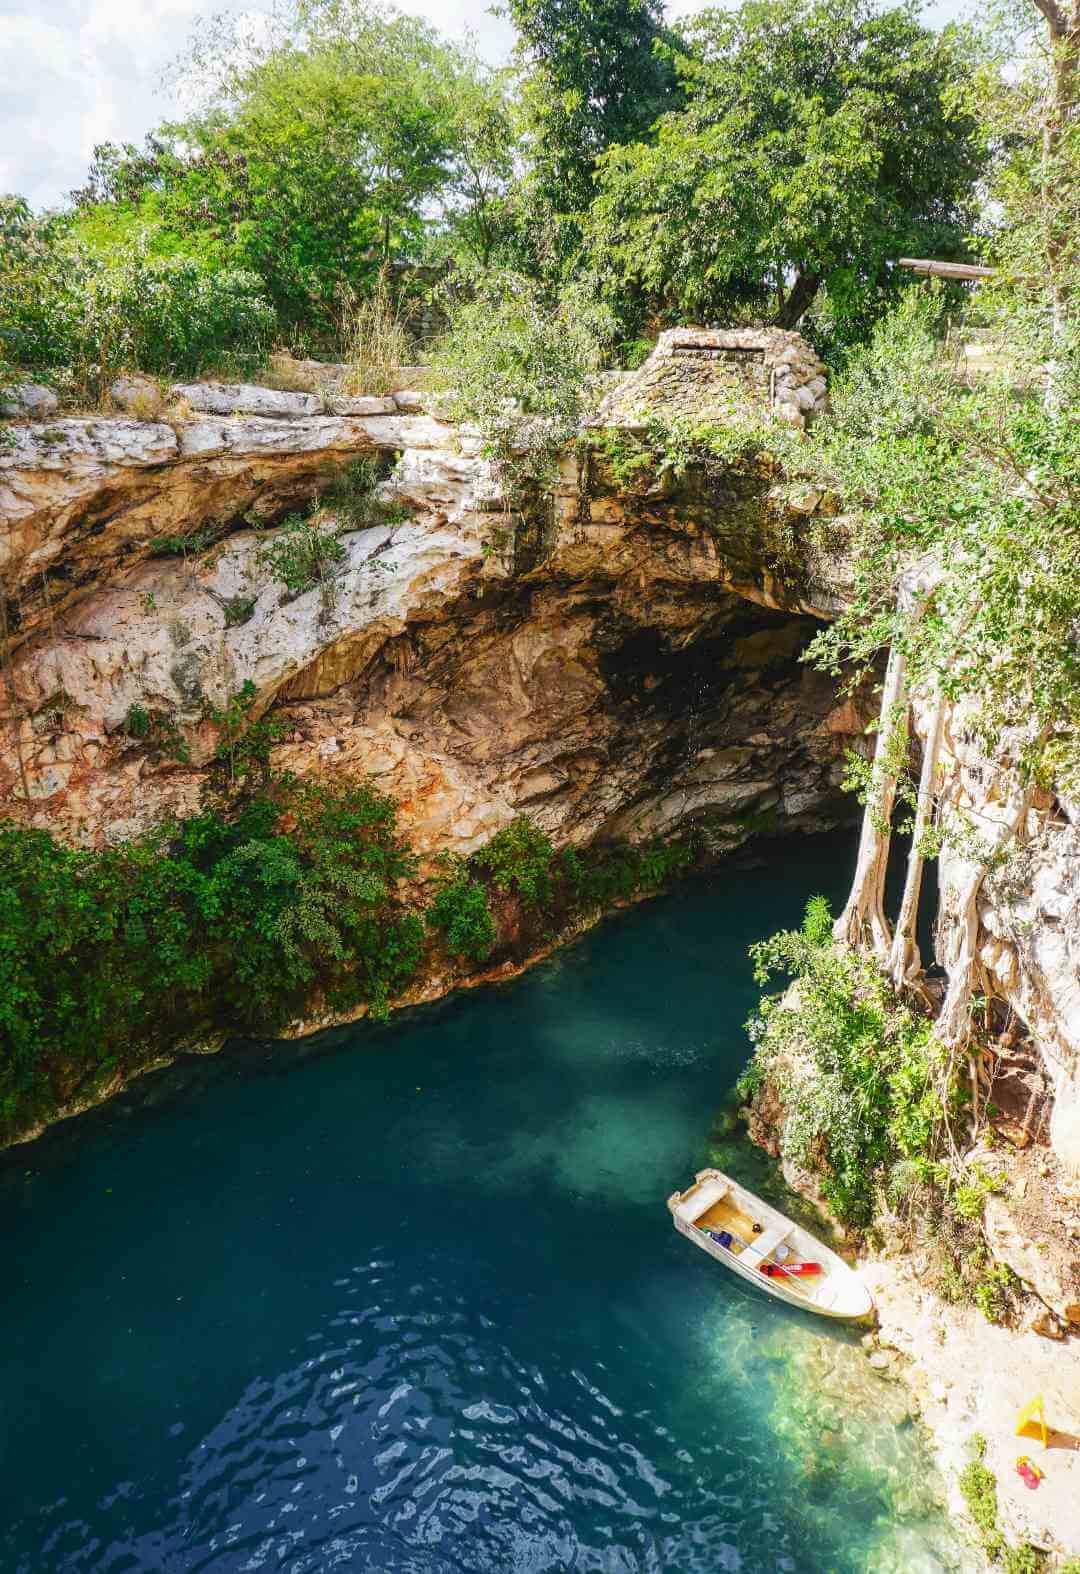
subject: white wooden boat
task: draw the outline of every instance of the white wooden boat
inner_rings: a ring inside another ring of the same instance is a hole
[[[708,1169],[698,1172],[693,1186],[669,1196],[667,1204],[677,1229],[705,1251],[757,1287],[786,1302],[831,1318],[859,1318],[872,1311],[873,1298],[859,1274],[821,1241],[719,1170]],[[820,1272],[796,1272],[797,1265],[818,1264]]]

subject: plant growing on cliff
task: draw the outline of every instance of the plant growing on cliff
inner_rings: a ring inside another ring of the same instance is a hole
[[[253,681],[247,678],[238,691],[228,696],[223,706],[206,704],[205,717],[219,729],[218,741],[211,763],[212,780],[229,795],[241,787],[248,791],[256,782],[267,786],[271,779],[271,756],[284,731],[283,723],[270,712],[255,717],[254,711],[259,693]]]
[[[514,507],[551,488],[557,476],[557,456],[576,433],[586,405],[590,375],[598,360],[597,339],[582,314],[551,303],[535,283],[521,275],[506,273],[487,278],[474,298],[461,298],[453,307],[449,331],[433,358],[435,374],[445,387],[448,412],[455,420],[479,428],[486,456],[494,462]]]
[[[348,284],[339,285],[337,303],[340,342],[347,369],[340,391],[349,395],[381,395],[391,390],[397,368],[409,364],[411,345],[407,309],[392,293],[386,267],[377,276],[369,294],[361,296]]]
[[[959,1487],[978,1534],[981,1546],[992,1563],[1000,1562],[1006,1574],[1036,1574],[1047,1567],[1046,1555],[1028,1542],[1012,1549],[1008,1546],[999,1525],[996,1476],[984,1462],[987,1445],[985,1437],[975,1432],[970,1441],[976,1457],[965,1466],[959,1477]],[[1061,1574],[1067,1574],[1068,1564],[1062,1564]]]
[[[445,856],[427,918],[430,927],[443,933],[450,953],[481,963],[494,950],[499,936],[491,909],[492,892],[516,899],[526,924],[541,943],[582,916],[641,894],[657,891],[691,864],[696,853],[689,841],[595,844],[587,848],[568,848],[557,854],[549,836],[528,817],[519,816],[467,859]]]
[[[157,709],[149,710],[135,702],[128,710],[124,723],[124,730],[129,738],[146,744],[152,758],[164,757],[178,764],[185,765],[190,762],[191,752],[176,715],[168,711]]]
[[[260,1032],[279,1028],[318,986],[340,1010],[366,1004],[378,1015],[416,972],[423,945],[423,925],[398,900],[394,887],[414,868],[410,853],[396,832],[394,803],[365,785],[348,782],[305,784],[279,779],[240,796],[225,796],[198,813],[116,848],[98,851],[65,847],[46,833],[0,823],[0,1128],[13,1135],[94,1077],[140,1064],[164,1041],[191,1031]]]
[[[823,898],[812,898],[801,930],[780,932],[752,949],[756,980],[763,985],[778,972],[794,980],[791,993],[764,997],[748,1028],[756,1044],[752,1077],[741,1085],[743,1096],[752,1096],[767,1077],[777,1084],[786,1111],[780,1146],[785,1157],[818,1175],[830,1209],[845,1223],[866,1227],[874,1219],[878,1194],[894,1165],[907,1160],[922,1181],[929,1180],[952,1101],[929,1021],[899,1000],[870,960],[832,944],[830,909]]]
[[[322,590],[325,609],[333,605],[333,574],[347,558],[347,553],[339,538],[341,530],[336,519],[328,518],[319,508],[309,517],[293,513],[276,529],[271,540],[259,548],[255,560],[285,585],[291,600],[318,586]]]
[[[466,860],[445,854],[434,898],[425,915],[429,928],[443,932],[447,949],[453,954],[475,963],[481,963],[490,955],[496,944],[497,930],[491,913],[486,886],[471,873]]]

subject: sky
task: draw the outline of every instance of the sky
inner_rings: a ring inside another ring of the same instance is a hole
[[[223,9],[266,10],[272,0],[247,0],[231,6],[221,0],[0,0],[0,78],[5,86],[0,100],[0,192],[20,192],[37,208],[59,204],[83,180],[95,144],[106,141],[139,143],[151,128],[179,111],[175,100],[161,85],[162,70],[180,53],[197,19]],[[400,9],[425,16],[450,37],[472,32],[485,56],[496,62],[507,57],[512,39],[509,25],[490,15],[491,0],[397,0]],[[927,15],[938,23],[966,8],[965,0],[933,0]],[[675,0],[673,15],[700,8],[703,0]]]

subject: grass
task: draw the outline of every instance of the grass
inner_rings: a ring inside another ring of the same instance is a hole
[[[345,395],[381,395],[393,391],[397,368],[410,362],[411,344],[407,315],[393,298],[386,273],[382,272],[370,296],[360,297],[350,286],[342,286],[339,292],[339,328],[347,370],[338,391]]]

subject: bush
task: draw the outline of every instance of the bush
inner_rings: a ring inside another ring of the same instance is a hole
[[[584,914],[605,908],[640,892],[655,891],[692,862],[694,854],[688,843],[616,843],[580,850],[571,848],[557,855],[548,835],[528,817],[520,816],[467,859],[446,856],[427,919],[430,928],[443,931],[448,951],[476,963],[485,960],[495,948],[498,936],[489,898],[491,888],[520,901],[526,932],[522,942],[527,946],[548,938]]]
[[[480,294],[453,304],[449,332],[433,358],[436,377],[447,386],[449,411],[454,419],[480,428],[487,456],[497,462],[511,495],[530,488],[550,486],[556,474],[556,456],[577,431],[589,392],[589,376],[598,356],[595,337],[578,313],[551,306],[531,280],[509,272],[487,280]]]
[[[490,875],[493,885],[503,893],[514,891],[528,907],[541,907],[551,896],[551,869],[555,854],[554,847],[545,832],[526,816],[519,816],[508,826],[496,833],[485,846],[472,855],[472,864]]]
[[[922,1181],[928,1178],[937,1127],[946,1112],[938,1084],[938,1053],[929,1020],[919,1016],[895,996],[870,959],[833,946],[828,904],[817,896],[809,902],[801,931],[779,933],[751,950],[759,983],[780,972],[796,980],[796,996],[766,996],[747,1028],[756,1043],[754,1064],[758,1085],[769,1075],[777,1082],[787,1114],[780,1142],[784,1156],[819,1174],[829,1208],[845,1223],[867,1226],[875,1214],[875,1190],[902,1160],[911,1164]],[[751,1091],[745,1081],[740,1090],[745,1098]]]
[[[423,925],[395,897],[395,882],[413,871],[412,858],[396,832],[394,803],[364,784],[300,784],[279,780],[260,791],[211,806],[120,848],[94,851],[66,848],[46,833],[0,823],[0,1131],[13,1135],[87,1078],[137,1064],[166,1039],[201,1026],[242,1033],[275,1031],[299,1008],[317,984],[340,1010],[366,1003],[377,1016],[415,973],[422,953]]]
[[[465,860],[447,859],[445,873],[425,917],[430,928],[443,931],[447,948],[453,954],[477,963],[484,961],[495,947],[497,932],[484,885],[470,875]]]
[[[296,514],[289,516],[275,532],[270,542],[258,550],[257,561],[285,585],[292,599],[320,584],[328,595],[334,572],[348,556],[338,537],[340,532],[336,522],[327,523],[318,511],[308,518]]]
[[[210,368],[249,371],[266,359],[275,321],[257,277],[241,270],[216,270],[188,257],[155,258],[141,241],[107,263],[72,237],[69,223],[61,217],[35,219],[21,200],[7,198],[0,210],[0,356],[26,371],[49,374],[79,396],[100,399],[119,370],[136,369],[166,376],[196,376]]]

